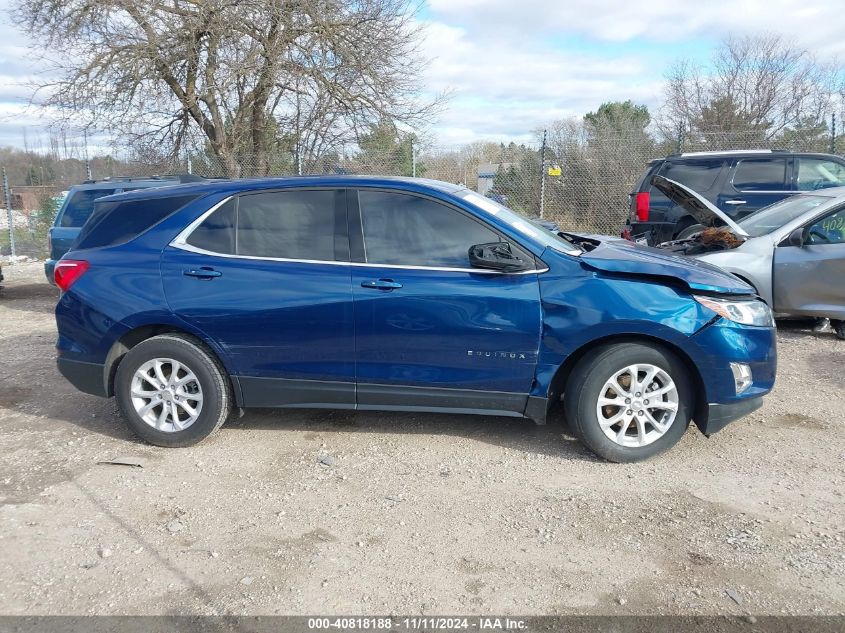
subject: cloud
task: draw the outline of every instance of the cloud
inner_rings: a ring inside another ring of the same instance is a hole
[[[448,108],[436,125],[435,133],[442,143],[460,143],[481,138],[527,140],[534,129],[554,119],[569,116],[582,116],[607,101],[629,99],[647,105],[654,115],[660,105],[665,69],[680,56],[706,62],[710,53],[728,33],[756,33],[767,31],[784,34],[789,42],[806,48],[825,61],[845,53],[845,39],[841,35],[845,20],[841,0],[650,0],[644,3],[627,0],[569,0],[563,3],[533,0],[427,0],[425,53],[433,60],[424,75],[429,89],[455,91]]]
[[[433,91],[453,90],[453,94],[447,111],[440,117],[435,132],[442,144],[461,143],[482,138],[494,140],[529,140],[532,130],[553,120],[568,116],[580,116],[606,101],[629,99],[654,106],[657,102],[662,83],[647,59],[634,56],[597,56],[561,49],[546,42],[508,42],[498,38],[472,37],[467,29],[430,21],[425,26],[426,39],[425,52],[432,60],[425,74],[426,85]]]
[[[428,0],[421,18],[425,27],[424,54],[432,60],[424,75],[427,93],[453,91],[452,99],[432,130],[440,144],[451,145],[481,139],[524,142],[534,140],[532,131],[553,120],[587,113],[606,101],[630,99],[647,105],[654,114],[660,102],[665,68],[678,57],[691,55],[701,60],[726,34],[766,31],[783,33],[790,41],[807,48],[822,58],[845,57],[845,39],[841,34],[845,21],[841,0],[648,0],[568,0],[556,3],[543,0]],[[40,66],[26,49],[28,40],[9,19],[0,22],[0,144],[20,144],[21,126],[43,126],[22,110],[27,92],[24,85]],[[8,8],[10,0],[0,0],[0,15]]]
[[[538,34],[574,34],[609,42],[627,42],[638,38],[653,41],[681,41],[693,37],[720,37],[729,32],[788,31],[790,39],[822,54],[831,55],[845,52],[845,40],[841,36],[843,24],[842,0],[708,0],[650,0],[646,3],[627,0],[571,0],[556,3],[545,0],[520,0],[517,4],[510,0],[428,0],[429,9],[436,19],[449,23],[472,24],[476,32],[519,33],[521,41]]]

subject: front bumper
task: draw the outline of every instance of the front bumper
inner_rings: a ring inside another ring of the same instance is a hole
[[[57,357],[57,366],[60,373],[75,387],[82,392],[101,397],[108,397],[106,390],[104,378],[104,367],[102,364],[86,362]]]
[[[725,404],[713,403],[707,404],[707,412],[703,422],[697,424],[704,435],[709,436],[719,431],[732,422],[760,408],[763,403],[763,398],[760,396]]]
[[[771,391],[775,382],[777,365],[776,328],[745,326],[719,318],[697,332],[690,340],[696,347],[691,349],[696,355],[695,361],[702,381],[702,397],[694,414],[695,423],[703,433],[708,436],[722,429],[728,424],[757,409],[762,405],[762,397]],[[738,394],[734,377],[730,366],[732,362],[745,364],[750,368],[752,380],[751,385]]]

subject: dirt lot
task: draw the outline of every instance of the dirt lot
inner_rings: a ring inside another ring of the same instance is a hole
[[[257,410],[229,423],[213,438],[191,449],[161,449],[138,442],[127,431],[112,402],[78,393],[57,374],[54,364],[54,289],[44,282],[39,263],[3,267],[8,279],[0,304],[0,591],[0,612],[7,614],[248,614],[361,613],[672,614],[845,614],[845,388],[845,343],[794,324],[780,331],[780,381],[764,408],[707,440],[692,428],[672,452],[645,464],[613,465],[595,459],[557,425],[542,427],[511,419],[405,414]],[[140,458],[144,468],[98,464],[117,457]]]

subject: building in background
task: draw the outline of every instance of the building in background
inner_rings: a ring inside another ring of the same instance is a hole
[[[477,169],[477,192],[482,195],[486,196],[493,187],[495,177],[499,170],[503,168],[508,170],[514,163],[480,163]]]

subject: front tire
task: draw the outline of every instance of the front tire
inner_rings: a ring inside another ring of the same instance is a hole
[[[644,460],[667,450],[679,441],[688,427],[695,405],[688,370],[675,355],[661,348],[638,343],[620,343],[602,347],[581,360],[570,374],[564,396],[564,408],[567,420],[576,437],[596,454],[612,462],[634,462]]]
[[[232,404],[231,388],[225,370],[211,353],[191,338],[180,334],[165,334],[145,340],[129,350],[120,363],[115,379],[115,395],[123,416],[134,433],[150,443],[165,447],[184,447],[198,443],[216,431],[228,417]]]

